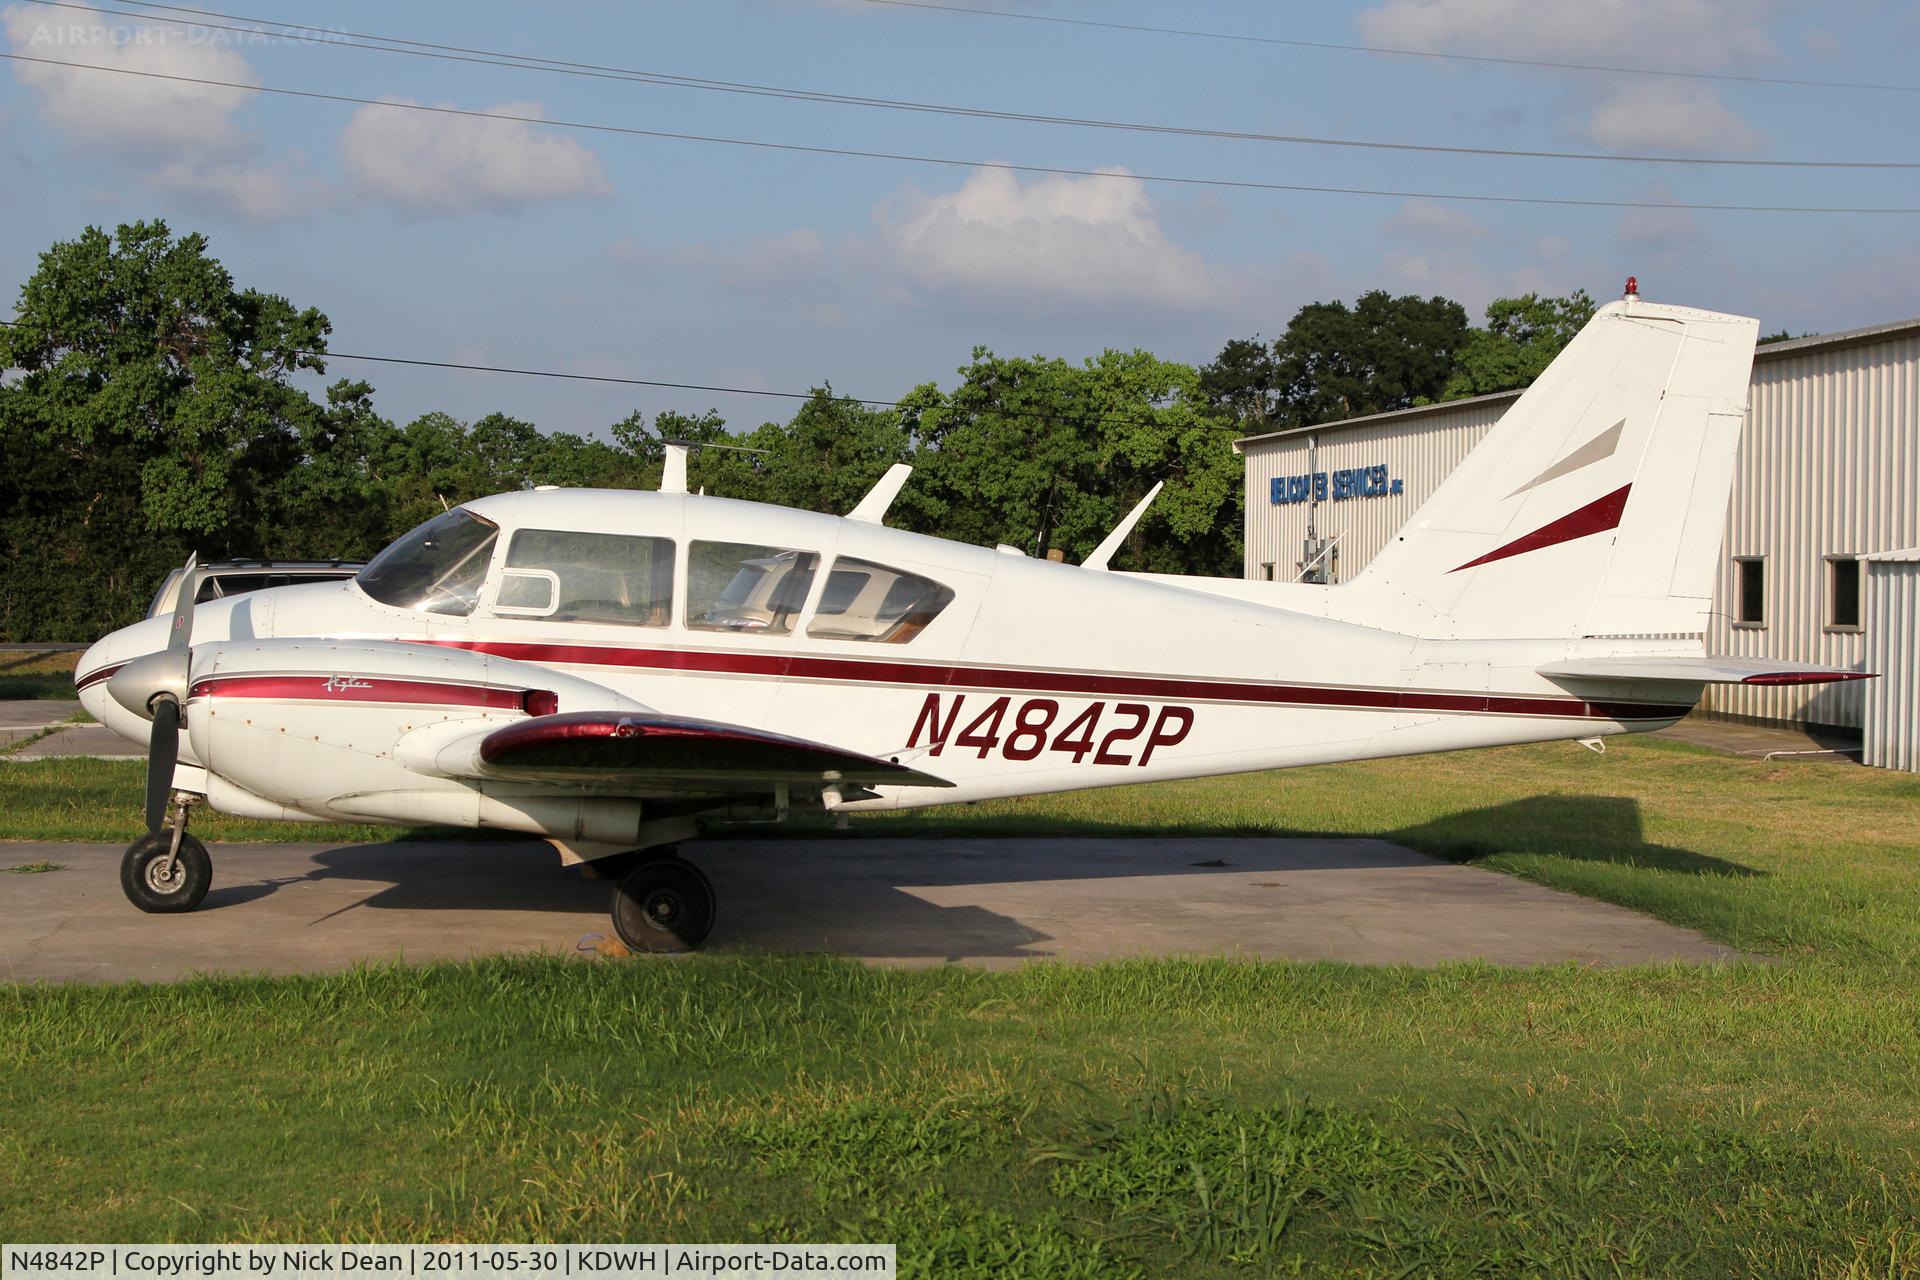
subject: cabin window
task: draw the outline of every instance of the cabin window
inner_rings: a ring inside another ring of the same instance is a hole
[[[513,534],[494,606],[496,611],[524,613],[561,621],[664,627],[670,623],[673,584],[674,542],[666,538],[523,528]]]
[[[1766,589],[1765,560],[1760,557],[1738,557],[1734,559],[1735,575],[1734,625],[1746,627],[1760,627],[1765,625],[1766,611]]]
[[[1857,558],[1849,556],[1827,558],[1827,627],[1832,630],[1856,631],[1861,629],[1861,582],[1863,565]]]
[[[951,590],[927,578],[868,561],[838,557],[806,633],[812,638],[892,643],[906,643],[916,637],[955,597]]]
[[[804,605],[820,560],[814,552],[756,544],[695,541],[689,547],[686,624],[690,629],[745,632],[769,635],[790,635],[795,617]]]
[[[354,579],[370,598],[393,607],[444,615],[465,616],[472,613],[486,575],[499,526],[462,508],[455,508],[415,528],[382,551]]]

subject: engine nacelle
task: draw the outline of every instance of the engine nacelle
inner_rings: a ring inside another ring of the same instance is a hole
[[[546,791],[539,806],[494,793],[511,790],[420,768],[419,753],[402,749],[403,740],[475,730],[569,710],[647,710],[599,685],[518,661],[463,650],[394,642],[273,639],[196,646],[185,720],[194,755],[210,772],[207,800],[217,809],[255,816],[299,816],[406,823],[448,822],[600,839],[582,830],[629,831],[638,821],[638,802],[595,797],[592,812],[546,813],[549,803],[579,810],[580,800]]]

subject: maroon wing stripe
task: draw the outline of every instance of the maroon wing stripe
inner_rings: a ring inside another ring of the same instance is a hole
[[[1876,678],[1876,673],[1862,672],[1771,672],[1751,675],[1744,678],[1741,683],[1751,685],[1799,685],[1829,683]]]
[[[1225,701],[1388,710],[1435,711],[1618,720],[1672,719],[1685,714],[1691,705],[1619,701],[1591,702],[1579,698],[1358,688],[999,668],[986,668],[814,656],[476,640],[430,640],[423,643],[459,648],[528,662],[832,680],[932,688],[983,689],[1098,696],[1126,696],[1175,701]]]
[[[1540,528],[1459,566],[1449,572],[1456,572],[1616,528],[1619,524],[1631,485],[1627,485]]]
[[[592,711],[545,716],[513,723],[485,736],[478,751],[483,762],[498,768],[620,771],[651,774],[754,773],[832,775],[940,786],[951,784],[906,766],[851,751],[744,726],[655,713]]]

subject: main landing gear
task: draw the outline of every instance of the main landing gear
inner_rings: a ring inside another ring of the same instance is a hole
[[[696,866],[679,858],[675,845],[618,856],[619,867],[607,869],[618,875],[613,897],[612,918],[618,936],[631,950],[641,953],[675,953],[696,949],[708,936],[715,918],[715,893],[709,880]]]
[[[211,883],[211,860],[203,843],[186,832],[189,800],[183,793],[175,793],[171,826],[152,831],[133,842],[122,857],[121,880],[126,897],[138,908],[149,913],[179,913],[193,910],[202,901]]]

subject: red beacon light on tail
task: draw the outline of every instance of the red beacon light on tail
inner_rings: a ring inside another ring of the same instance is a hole
[[[1624,297],[1631,299],[1638,298],[1637,277],[1633,276],[1629,276],[1626,280],[1624,290]]]

